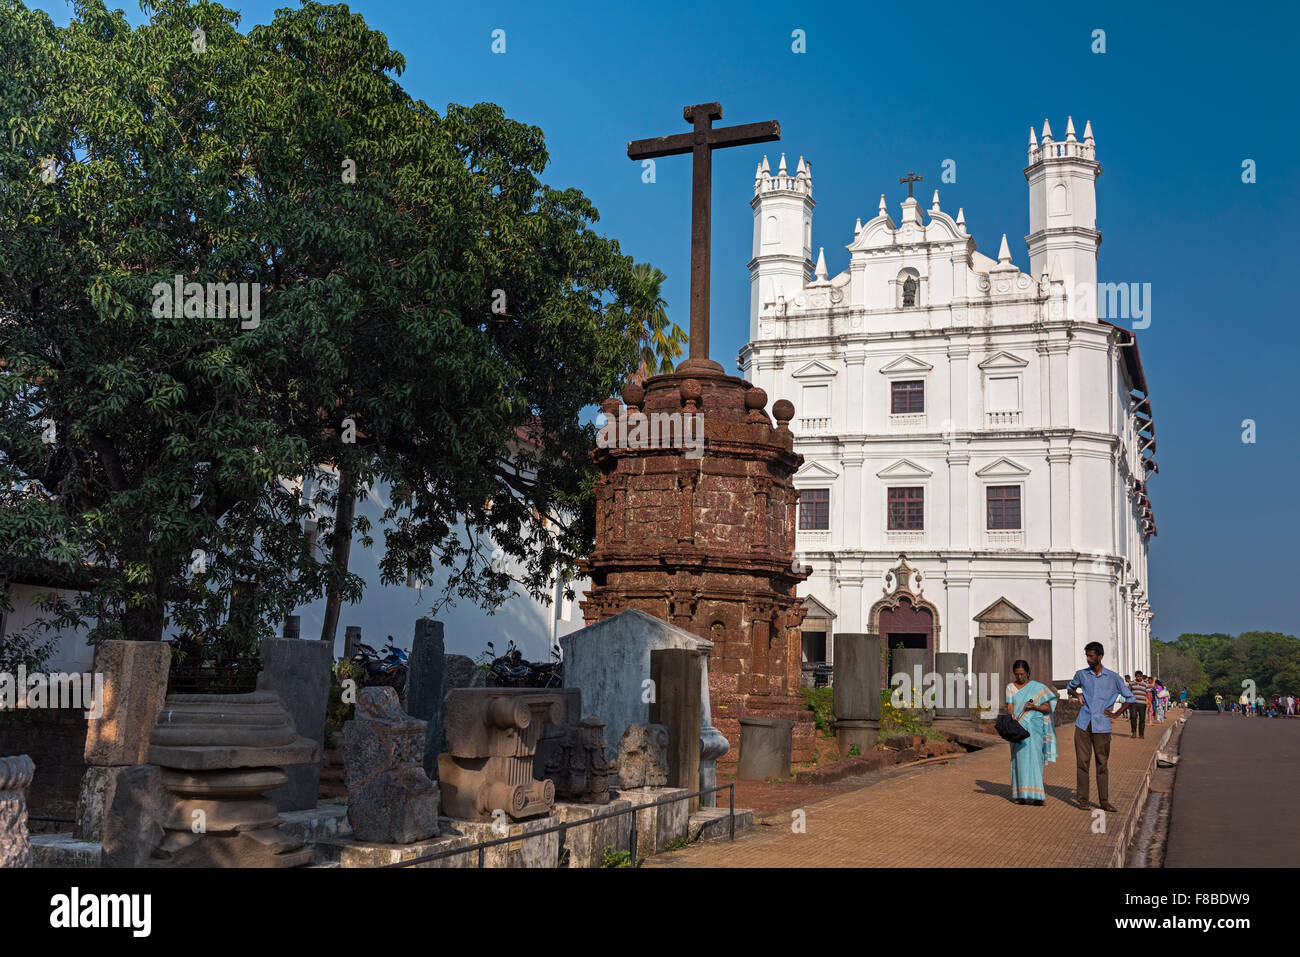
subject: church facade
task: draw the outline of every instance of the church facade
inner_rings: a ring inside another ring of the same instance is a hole
[[[739,354],[744,377],[770,394],[795,401],[795,448],[806,460],[794,478],[800,495],[796,549],[813,571],[799,591],[806,596],[803,648],[804,667],[833,662],[834,633],[881,633],[890,648],[907,647],[971,655],[977,635],[995,633],[1013,617],[1019,633],[1051,641],[1051,675],[1035,674],[1040,680],[1065,679],[1084,664],[1083,645],[1098,639],[1106,648],[1106,665],[1122,673],[1149,669],[1148,547],[1156,529],[1146,479],[1157,470],[1153,419],[1135,333],[1113,322],[1117,287],[1097,284],[1096,182],[1101,173],[1090,123],[1080,140],[1070,120],[1063,141],[1031,129],[1026,176],[1029,192],[1028,272],[1013,265],[1005,234],[995,259],[978,252],[962,208],[953,216],[941,208],[937,189],[927,210],[909,192],[895,221],[882,194],[877,216],[853,228],[848,269],[831,277],[822,252],[812,260],[812,167],[801,158],[792,173],[783,155],[774,173],[765,157],[756,172],[749,342]]]

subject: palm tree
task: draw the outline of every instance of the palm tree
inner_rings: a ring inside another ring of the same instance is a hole
[[[630,323],[628,332],[637,336],[640,343],[639,368],[629,376],[629,382],[641,383],[652,374],[667,374],[673,371],[676,359],[681,356],[689,337],[677,324],[670,321],[666,312],[667,302],[662,298],[661,288],[666,276],[661,270],[647,263],[638,263],[632,269],[632,291],[627,301]]]

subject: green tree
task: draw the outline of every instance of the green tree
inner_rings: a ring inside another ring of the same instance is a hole
[[[649,264],[639,263],[633,269],[627,303],[630,321],[629,330],[638,338],[639,354],[639,365],[634,377],[639,384],[652,374],[670,374],[690,337],[678,326],[667,318],[667,302],[661,296],[662,284],[667,277],[659,270]]]
[[[0,0],[1,119],[8,134],[0,154],[0,581],[42,565],[78,578],[86,594],[64,613],[94,623],[93,637],[158,638],[167,615],[187,629],[245,645],[299,603],[328,590],[341,601],[359,597],[361,584],[339,552],[322,564],[307,550],[300,522],[316,503],[339,515],[335,545],[351,540],[347,506],[377,481],[393,489],[384,520],[384,581],[449,568],[448,592],[493,608],[511,585],[488,543],[521,562],[523,586],[539,597],[591,547],[594,428],[578,414],[614,391],[636,361],[636,342],[628,337],[633,265],[613,241],[591,231],[597,211],[578,190],[552,190],[538,179],[548,160],[541,130],[509,120],[491,103],[436,112],[397,85],[405,60],[347,7],[307,3],[241,35],[236,14],[214,3],[168,0],[150,7],[151,22],[135,30],[98,0],[80,2],[66,30],[15,0]],[[176,275],[185,283],[245,283],[261,292],[257,321],[180,307],[155,315]],[[304,501],[293,478],[342,475]]]

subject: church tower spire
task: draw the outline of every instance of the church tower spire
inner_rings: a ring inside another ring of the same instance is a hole
[[[774,175],[765,155],[759,166],[751,202],[754,217],[753,256],[749,264],[751,280],[751,304],[750,317],[751,339],[758,339],[758,321],[761,316],[774,310],[780,302],[793,300],[810,280],[814,271],[812,256],[811,235],[813,208],[811,163],[800,157],[794,175],[790,173],[784,152]]]
[[[1077,318],[1095,318],[1097,258],[1102,236],[1096,227],[1096,180],[1103,170],[1095,158],[1095,143],[1090,122],[1086,123],[1082,142],[1077,139],[1072,117],[1067,117],[1065,141],[1052,141],[1050,123],[1045,120],[1041,145],[1034,145],[1032,134],[1025,174],[1029,189],[1030,232],[1026,239],[1030,260],[1029,275],[1040,276],[1046,272],[1061,273],[1072,314]],[[1087,310],[1093,314],[1085,317],[1080,310]]]

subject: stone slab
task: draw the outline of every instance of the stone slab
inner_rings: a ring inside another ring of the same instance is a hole
[[[443,751],[443,702],[448,689],[447,658],[445,651],[443,622],[421,617],[416,623],[412,647],[408,662],[407,681],[404,697],[406,711],[413,717],[426,722],[425,747],[421,759],[423,768],[431,780],[437,780],[437,756]]]
[[[632,815],[628,813],[570,829],[564,834],[568,868],[599,868],[604,866],[605,850],[624,851],[629,850]],[[552,815],[559,823],[576,824],[600,815],[630,809],[632,802],[626,799],[617,799],[603,805],[556,803]]]
[[[375,868],[417,859],[422,856],[465,847],[471,842],[467,838],[456,836],[443,836],[435,839],[404,845],[370,843],[344,839],[320,842],[317,847],[319,864],[335,862],[342,868]],[[476,858],[472,855],[452,855],[447,857],[410,866],[413,868],[462,868],[476,866]]]
[[[503,834],[503,826],[493,823],[455,820],[450,828],[473,844],[505,837],[513,838],[510,842],[486,848],[484,852],[484,868],[554,868],[558,867],[559,838],[558,831],[536,837],[527,837],[532,833],[560,823],[556,818],[548,816],[524,822],[510,822]],[[478,867],[478,853],[476,849],[468,855],[469,861],[465,866]]]
[[[280,829],[295,836],[306,843],[314,844],[324,841],[352,837],[352,829],[347,819],[347,808],[345,804],[322,804],[310,809],[281,813]]]
[[[276,693],[289,713],[298,735],[314,742],[323,752],[325,723],[332,667],[332,650],[327,643],[316,640],[270,639],[261,642],[262,670],[258,678],[258,689]],[[267,793],[279,811],[311,810],[318,801],[321,765],[318,760],[285,767],[289,780],[285,786]]]
[[[150,732],[165,701],[171,650],[166,642],[104,641],[97,646],[94,657],[93,672],[103,675],[103,707],[101,717],[89,719],[84,754],[87,765],[110,766],[126,766],[146,763]]]
[[[99,842],[79,839],[72,835],[66,834],[33,835],[31,841],[33,868],[55,868],[93,869],[101,867],[102,846]]]
[[[726,840],[730,838],[729,811],[725,806],[724,807],[702,808],[689,816],[687,840],[692,841]],[[738,836],[743,830],[752,826],[754,822],[754,811],[750,809],[739,809],[735,809],[735,831]]]
[[[559,637],[564,659],[566,687],[580,688],[583,712],[587,715],[596,715],[606,722],[605,740],[609,747],[620,741],[627,725],[649,722],[648,682],[651,678],[650,655],[652,650],[669,648],[695,650],[706,654],[714,647],[711,642],[638,610],[627,610],[578,631]]]
[[[160,769],[153,765],[140,765],[123,770],[117,778],[113,796],[105,811],[102,829],[102,867],[144,867],[153,865],[152,851],[162,843],[165,835],[164,825],[171,803],[163,783]]]
[[[127,768],[120,766],[88,766],[83,777],[76,809],[76,826],[73,833],[77,839],[96,841],[101,839],[102,823],[106,809],[111,805],[118,776]]]

